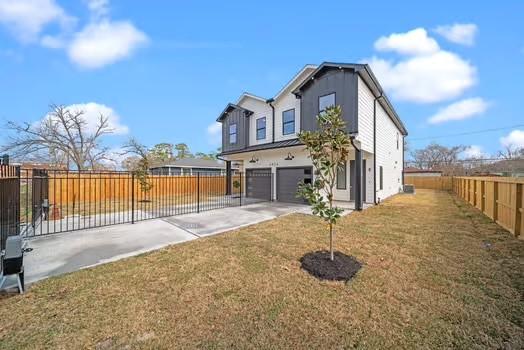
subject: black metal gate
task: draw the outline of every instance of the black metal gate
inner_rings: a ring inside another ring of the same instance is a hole
[[[198,213],[209,210],[246,205],[271,200],[271,189],[273,181],[271,172],[250,173],[249,180],[243,173],[235,172],[228,176],[223,174],[199,172],[175,176],[167,175],[148,175],[142,180],[135,173],[120,171],[89,171],[41,170],[24,171],[21,180],[21,210],[20,221],[25,229],[24,235],[28,237],[99,227],[192,213]]]
[[[43,169],[32,169],[31,194],[31,204],[32,216],[31,214],[32,222],[32,229],[36,230],[43,220],[47,219],[49,204],[49,185],[48,172]]]

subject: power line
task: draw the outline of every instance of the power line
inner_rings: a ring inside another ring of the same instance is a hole
[[[505,130],[520,127],[524,127],[524,124],[519,124],[511,126],[503,127],[498,128],[486,129],[475,131],[459,133],[451,134],[437,136],[425,137],[407,139],[410,141],[414,141],[425,140],[441,138],[450,137],[464,136],[468,135],[479,134],[490,132]]]

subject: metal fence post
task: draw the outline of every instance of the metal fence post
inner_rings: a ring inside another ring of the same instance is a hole
[[[240,187],[240,191],[239,202],[239,206],[242,206],[242,196],[243,192],[242,189],[243,191],[242,180],[242,172],[239,173]]]
[[[132,173],[131,182],[131,213],[131,221],[133,225],[135,222],[135,217],[134,219],[135,214],[135,210],[134,195],[134,183],[135,177],[134,173]]]
[[[21,189],[21,166],[16,166],[15,170],[17,178],[17,195],[15,200],[16,200],[15,212],[16,228],[16,234],[20,234],[21,209],[20,193]]]
[[[197,213],[201,212],[200,211],[200,172],[197,172]]]

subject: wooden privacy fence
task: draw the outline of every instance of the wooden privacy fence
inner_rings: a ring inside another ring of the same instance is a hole
[[[54,204],[58,203],[62,205],[77,202],[95,202],[107,200],[129,200],[134,197],[136,200],[151,199],[168,196],[180,196],[199,193],[207,195],[224,195],[226,191],[226,176],[215,175],[211,176],[202,175],[182,176],[149,176],[148,181],[152,187],[147,193],[143,192],[137,177],[127,173],[71,174],[51,173],[48,178],[49,188],[49,203]],[[234,181],[238,176],[233,176]],[[234,187],[232,192],[236,192]]]
[[[405,184],[413,184],[416,189],[422,189],[445,190],[452,191],[457,195],[481,211],[500,225],[521,239],[524,235],[523,205],[524,199],[524,178],[494,177],[468,177],[434,176],[419,177],[413,176],[405,176]]]
[[[444,190],[452,190],[452,185],[453,177],[445,176],[405,176],[404,183],[413,185],[417,188],[423,189]]]
[[[518,178],[488,177],[453,177],[453,192],[477,208],[500,225],[521,239],[524,231],[523,209],[524,195],[524,179]]]

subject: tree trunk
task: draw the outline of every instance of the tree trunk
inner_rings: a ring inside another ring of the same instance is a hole
[[[334,257],[333,240],[333,224],[331,223],[329,224],[330,234],[330,260],[333,261],[334,261]]]

